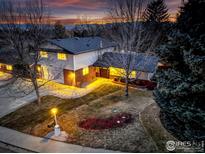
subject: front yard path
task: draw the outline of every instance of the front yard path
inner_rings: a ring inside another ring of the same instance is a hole
[[[112,81],[106,79],[98,78],[97,80],[92,83],[88,86],[84,88],[82,88],[72,87],[60,84],[54,82],[50,82],[45,85],[45,86],[41,88],[41,96],[52,95],[50,96],[55,96],[57,97],[66,99],[71,98],[76,98],[81,97],[89,93],[103,84],[107,84],[106,83],[113,85]],[[36,96],[35,93],[32,93],[24,97],[22,97],[14,96],[8,93],[7,92],[6,88],[2,88],[1,90],[0,88],[0,118],[22,107],[35,100],[36,100]],[[0,80],[0,86],[4,82]]]

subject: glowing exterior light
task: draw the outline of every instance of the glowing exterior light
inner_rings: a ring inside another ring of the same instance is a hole
[[[57,122],[57,118],[56,113],[57,115],[58,109],[57,108],[53,108],[52,107],[51,112],[54,116],[55,123],[54,132],[55,136],[60,136],[61,132],[60,128]]]
[[[56,115],[58,111],[58,109],[56,108],[52,108],[51,111],[53,115]]]
[[[37,71],[40,72],[41,72],[41,66],[37,66]]]
[[[72,79],[75,79],[75,73],[73,71],[70,75],[71,80]]]

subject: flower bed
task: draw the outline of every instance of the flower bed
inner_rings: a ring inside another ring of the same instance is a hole
[[[105,119],[90,118],[83,121],[79,123],[79,127],[82,128],[83,128],[87,130],[97,130],[108,129],[120,127],[124,126],[124,125],[132,122],[132,115],[127,113],[122,113],[117,115],[116,115],[112,117]]]

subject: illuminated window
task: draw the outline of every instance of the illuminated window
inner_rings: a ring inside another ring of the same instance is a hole
[[[121,77],[125,76],[125,70],[123,69],[118,68],[110,67],[110,75],[113,76],[121,76]]]
[[[40,56],[44,58],[48,58],[48,53],[45,51],[40,51]]]
[[[58,57],[59,60],[67,60],[66,54],[62,53],[58,53],[57,57]]]
[[[89,74],[89,67],[87,67],[83,69],[83,74],[84,76],[88,74]]]
[[[12,71],[13,69],[12,65],[6,65],[6,68],[8,71]]]
[[[132,71],[130,74],[130,78],[136,78],[136,73],[137,75],[136,71]]]
[[[123,69],[118,68],[110,67],[110,75],[113,76],[124,77],[126,74],[125,70]],[[131,78],[136,78],[136,71],[132,71],[129,76]]]

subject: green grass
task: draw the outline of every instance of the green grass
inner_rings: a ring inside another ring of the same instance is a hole
[[[0,125],[6,127],[20,131],[22,131],[28,128],[31,128],[35,126],[40,123],[44,122],[46,120],[53,118],[50,112],[50,111],[53,107],[57,107],[59,110],[59,114],[57,115],[60,115],[68,111],[78,107],[84,104],[88,104],[93,101],[104,96],[108,95],[121,89],[122,89],[120,86],[105,84],[87,95],[80,98],[72,99],[63,99],[56,97],[52,96],[48,96],[42,97],[42,103],[39,107],[36,102],[36,101],[27,105],[8,115],[0,119]]]

